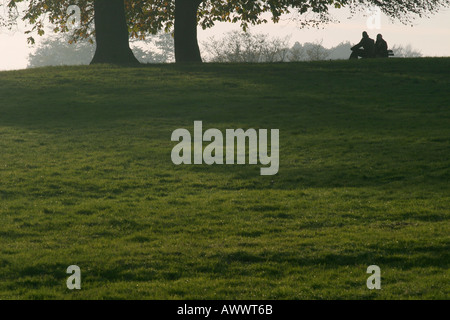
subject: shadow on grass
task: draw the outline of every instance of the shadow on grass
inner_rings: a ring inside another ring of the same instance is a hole
[[[261,254],[257,254],[243,251],[239,251],[223,254],[218,254],[212,257],[217,261],[214,269],[220,273],[225,273],[231,270],[236,263],[240,265],[257,264],[264,264],[266,263],[283,265],[293,267],[311,267],[320,266],[321,268],[334,269],[337,267],[352,266],[375,264],[388,268],[395,268],[404,270],[408,270],[418,268],[435,268],[448,269],[450,260],[447,246],[443,244],[441,245],[417,246],[411,248],[397,247],[370,248],[366,251],[354,254],[348,254],[344,253],[336,254],[333,253],[325,254],[319,257],[313,257],[306,255],[302,255],[301,250],[297,253],[287,252],[268,252]],[[208,268],[201,267],[201,271],[207,272]]]

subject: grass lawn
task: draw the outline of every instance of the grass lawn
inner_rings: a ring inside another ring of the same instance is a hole
[[[152,65],[139,68],[121,68],[108,66],[44,68],[0,73],[0,299],[449,299],[450,201],[450,59],[432,58],[273,64]],[[203,129],[280,129],[280,169],[276,176],[260,176],[260,165],[174,165],[171,160],[171,133],[179,127],[193,131],[194,120],[203,120]],[[81,268],[82,290],[67,290],[67,266],[76,264]],[[382,290],[369,290],[366,285],[368,265],[380,266]]]

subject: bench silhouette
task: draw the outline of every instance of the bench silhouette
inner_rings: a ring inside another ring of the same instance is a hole
[[[394,54],[393,50],[388,50],[388,57],[390,57],[394,56]]]

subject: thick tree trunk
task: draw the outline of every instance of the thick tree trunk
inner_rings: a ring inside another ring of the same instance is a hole
[[[176,62],[202,62],[197,37],[197,11],[202,0],[175,0],[175,28],[174,32],[175,52],[175,58]]]
[[[97,46],[95,54],[90,64],[107,63],[125,65],[138,65],[139,61],[135,57],[129,45],[129,36],[125,13],[124,0],[94,0],[95,21],[96,41]]]

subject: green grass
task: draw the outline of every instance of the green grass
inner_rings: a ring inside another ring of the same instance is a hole
[[[0,73],[0,299],[449,299],[450,123],[450,59],[431,58],[279,64],[250,64],[158,65],[139,68],[121,68],[108,66],[44,68]],[[263,128],[280,130],[280,170],[276,176],[260,176],[260,165],[173,165],[169,154],[176,143],[170,141],[172,131],[178,128],[193,130],[193,120],[203,120],[203,128]],[[66,268],[73,263],[81,268],[83,289],[71,291],[66,288]],[[382,290],[368,290],[366,269],[370,264],[381,267]]]

